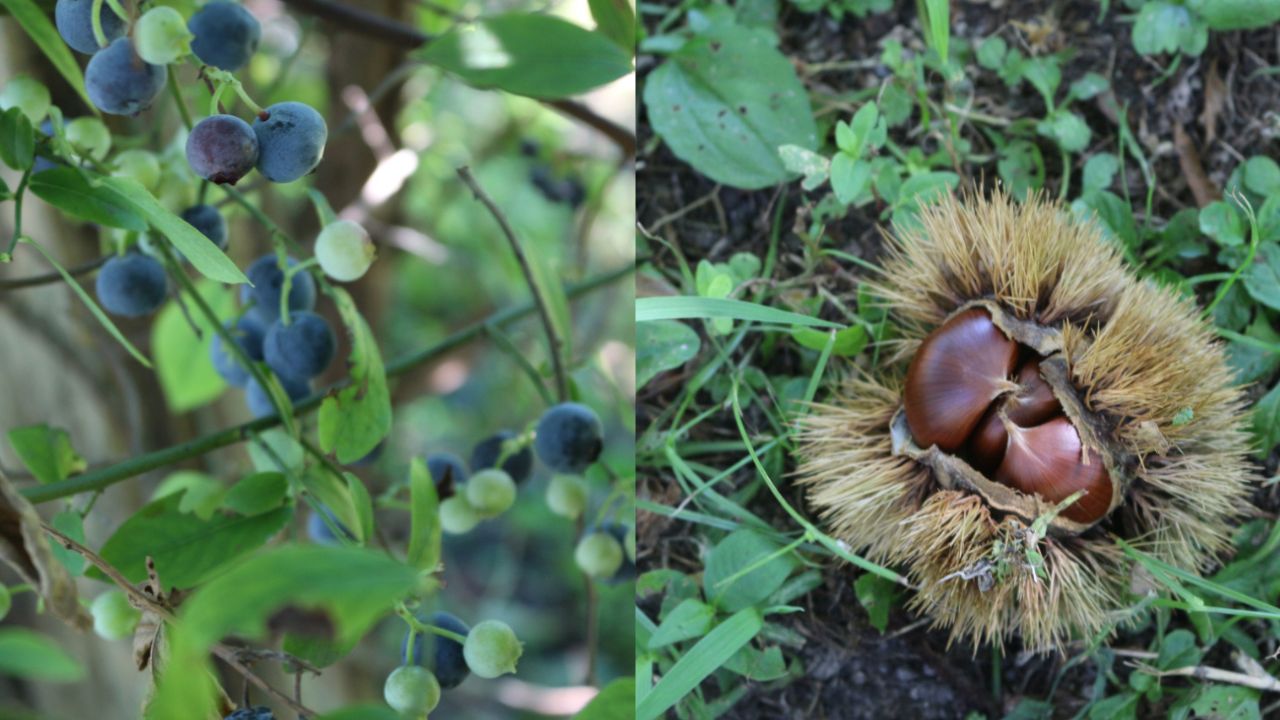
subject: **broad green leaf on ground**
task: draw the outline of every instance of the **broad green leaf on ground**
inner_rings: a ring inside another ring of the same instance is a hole
[[[1216,720],[1260,720],[1262,716],[1259,700],[1260,691],[1251,688],[1232,685],[1213,684],[1198,688],[1185,700],[1172,708],[1171,717],[1179,717],[1178,712],[1185,703],[1193,713],[1187,717],[1202,718],[1212,718]]]
[[[777,679],[785,675],[787,671],[785,660],[779,647],[775,645],[761,650],[749,645],[743,647],[724,664],[724,668],[754,681],[763,682]]]
[[[649,75],[645,83],[644,100],[652,125],[675,154],[714,181],[744,189],[759,189],[791,179],[795,175],[785,167],[779,155],[779,147],[791,144],[810,151],[817,148],[816,130],[807,92],[787,58],[775,47],[770,32],[728,24],[693,38]]]
[[[286,524],[292,514],[292,508],[282,508],[252,517],[220,512],[207,521],[180,511],[181,495],[170,495],[149,503],[122,524],[101,548],[100,555],[132,582],[142,582],[147,576],[145,562],[147,556],[153,557],[160,578],[166,587],[188,588],[199,584],[237,558],[260,547]],[[99,570],[91,569],[87,574],[98,579],[105,579]]]
[[[1251,383],[1268,376],[1280,366],[1280,354],[1263,348],[1233,340],[1227,347],[1229,365],[1236,371],[1238,382]],[[1244,334],[1249,337],[1271,344],[1280,345],[1280,334],[1273,329],[1265,314],[1260,313]]]
[[[209,581],[184,602],[170,635],[170,655],[147,713],[148,720],[183,720],[211,715],[215,699],[208,658],[209,649],[230,634],[252,640],[264,639],[269,626],[309,629],[313,637],[328,637],[339,643],[355,642],[380,618],[388,614],[395,602],[407,596],[415,586],[417,571],[379,552],[361,548],[308,545],[284,545],[262,552]]]
[[[636,14],[630,0],[588,0],[592,15],[597,24],[597,30],[624,49],[629,55],[634,54],[636,39]]]
[[[422,459],[415,457],[410,463],[409,478],[411,505],[411,530],[408,545],[406,562],[412,566],[425,571],[434,570],[440,559],[442,536],[442,530],[439,519],[439,503],[435,483]]]
[[[34,160],[34,131],[28,118],[19,108],[13,107],[0,113],[0,161],[11,168],[21,172],[31,167]]]
[[[854,584],[856,596],[867,612],[872,626],[882,633],[886,630],[890,612],[896,592],[897,584],[873,573],[864,573]]]
[[[1243,183],[1247,189],[1263,197],[1269,197],[1280,193],[1280,164],[1270,157],[1259,155],[1249,158],[1242,167]]]
[[[751,607],[736,613],[714,628],[672,666],[655,686],[638,703],[635,709],[636,720],[653,720],[657,718],[700,684],[706,677],[719,668],[758,634],[763,626],[763,618],[759,610]]]
[[[138,182],[127,178],[101,178],[102,185],[113,190],[130,204],[135,212],[141,216],[158,232],[169,240],[173,245],[194,268],[209,279],[230,284],[248,283],[247,279],[233,261],[206,236],[162,205]]]
[[[788,172],[799,174],[803,177],[801,185],[804,190],[814,190],[827,180],[830,172],[831,162],[828,158],[813,151],[796,145],[787,144],[779,146],[778,153],[784,167]]]
[[[319,411],[318,441],[323,451],[335,454],[340,463],[348,464],[364,457],[389,433],[391,425],[391,405],[385,370],[377,342],[368,324],[359,311],[350,295],[343,288],[333,288],[332,296],[350,336],[351,350],[348,362],[351,384],[324,399]]]
[[[642,387],[658,374],[684,364],[697,355],[701,346],[700,338],[695,330],[677,320],[644,322],[637,325],[637,354],[636,359],[637,387]]]
[[[780,549],[774,542],[753,531],[744,529],[731,533],[713,548],[706,559],[703,580],[705,595],[719,607],[730,613],[762,602],[782,585],[793,568],[794,564],[789,554],[774,555]]]
[[[648,649],[653,650],[679,642],[704,635],[711,626],[715,617],[715,609],[698,599],[688,598],[669,611],[648,642]]]
[[[116,228],[141,232],[147,230],[147,222],[130,201],[110,187],[91,184],[80,170],[69,167],[56,167],[32,176],[29,187],[32,192],[46,202],[72,216],[89,222]]]
[[[177,301],[170,301],[160,310],[151,326],[151,344],[156,370],[167,404],[174,413],[181,413],[203,406],[220,396],[227,386],[212,364],[210,350],[216,331],[203,313],[186,314]],[[219,317],[229,318],[233,312],[234,296],[224,286],[205,280],[196,283],[196,289]],[[184,294],[184,303],[191,308],[191,300]],[[200,330],[199,336],[193,328],[193,323]]]
[[[1247,291],[1253,299],[1273,309],[1280,310],[1280,243],[1269,242],[1260,245],[1253,263],[1244,275],[1244,283]]]
[[[1201,18],[1180,4],[1158,0],[1143,3],[1135,22],[1132,35],[1133,46],[1140,54],[1172,53],[1180,51],[1189,55],[1199,55],[1206,48],[1208,37],[1208,26]]]
[[[635,714],[635,680],[631,677],[622,677],[614,680],[607,685],[575,716],[573,720],[631,720]]]
[[[684,296],[638,298],[636,305],[636,322],[641,323],[657,320],[726,318],[754,322],[839,329],[839,324],[750,302],[721,298],[712,298]]]
[[[58,72],[79,95],[87,107],[96,114],[97,110],[88,97],[80,67],[67,44],[62,39],[48,14],[32,0],[0,0],[0,5],[7,9]]]
[[[510,13],[459,25],[431,43],[422,53],[423,60],[455,74],[467,83],[480,88],[496,88],[516,94],[545,99],[561,98],[582,93],[622,77],[632,71],[630,53],[608,38],[551,15]]]
[[[1260,457],[1266,457],[1280,442],[1280,383],[1259,400],[1253,410],[1253,430],[1256,441],[1256,448]]]
[[[81,680],[86,672],[78,661],[67,654],[53,639],[24,628],[10,627],[0,629],[0,675],[4,675],[33,680],[56,682],[75,682]]]
[[[1233,204],[1225,201],[1214,201],[1201,209],[1199,213],[1199,227],[1201,232],[1212,238],[1220,244],[1226,246],[1240,245],[1244,242],[1246,231],[1244,219]]]
[[[1266,27],[1280,21],[1280,3],[1275,0],[1187,0],[1187,6],[1193,10],[1203,18],[1211,29],[1221,31],[1260,28]]]
[[[72,445],[68,431],[43,424],[12,428],[8,433],[9,443],[23,464],[40,483],[50,483],[62,480],[87,468],[87,464]]]

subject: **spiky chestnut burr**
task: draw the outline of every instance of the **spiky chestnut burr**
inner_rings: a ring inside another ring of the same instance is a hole
[[[998,191],[991,199],[947,199],[922,211],[918,225],[888,242],[882,273],[868,288],[888,308],[902,336],[896,356],[872,372],[853,371],[829,400],[803,421],[799,479],[833,534],[878,563],[901,567],[920,588],[909,604],[958,639],[1001,644],[1017,636],[1031,650],[1049,650],[1074,637],[1089,637],[1113,627],[1133,605],[1127,597],[1135,568],[1113,541],[1117,537],[1171,565],[1201,571],[1229,546],[1231,528],[1247,507],[1256,472],[1250,467],[1243,400],[1219,343],[1193,303],[1133,275],[1092,223],[1077,220],[1059,206],[1036,198],[1019,205]],[[1066,507],[1056,507],[1076,489],[1088,491]],[[946,339],[956,324],[978,328]],[[1002,335],[1017,349],[1012,364]]]

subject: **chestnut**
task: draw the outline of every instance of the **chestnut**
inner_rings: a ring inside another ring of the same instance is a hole
[[[1028,494],[1036,494],[1055,505],[1081,489],[1087,493],[1063,511],[1062,516],[1086,525],[1100,519],[1110,508],[1113,490],[1111,481],[1101,457],[1093,449],[1088,450],[1087,463],[1082,455],[1082,443],[1077,431],[1066,417],[1061,416],[1027,429],[1011,422],[1005,425],[1009,438],[1005,454],[995,473],[996,480]]]
[[[1017,360],[1019,346],[994,324],[988,311],[981,308],[972,308],[954,316],[925,338],[909,366],[904,391],[904,408],[908,427],[917,444],[926,448],[933,445],[946,452],[955,452],[962,447],[994,399],[1011,387],[1009,380]]]
[[[1018,391],[993,404],[984,415],[972,436],[968,458],[976,468],[985,472],[996,468],[1003,458],[1008,438],[1004,425],[999,416],[999,411],[1003,408],[1009,421],[1024,427],[1041,424],[1062,413],[1062,408],[1049,385],[1040,374],[1039,358],[1035,358],[1025,363],[1018,369],[1017,380],[1019,387]]]

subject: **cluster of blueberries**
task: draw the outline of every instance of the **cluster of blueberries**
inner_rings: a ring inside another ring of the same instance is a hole
[[[230,72],[245,66],[257,48],[261,34],[260,23],[239,4],[222,0],[208,3],[195,12],[185,27],[166,21],[176,13],[172,8],[155,7],[138,21],[138,49],[130,42],[124,20],[102,5],[98,20],[107,46],[100,47],[93,31],[93,0],[57,0],[54,17],[60,34],[73,49],[92,56],[85,70],[86,88],[91,102],[106,114],[134,115],[148,108],[162,91],[167,78],[167,66],[153,60],[174,61],[182,52],[166,52],[164,48],[189,42],[190,51],[204,64]],[[255,167],[271,182],[291,182],[311,172],[321,160],[328,130],[319,112],[305,104],[291,101],[274,104],[260,113],[251,126],[236,116],[220,114],[202,119],[191,131],[186,148],[188,161],[198,176],[216,183],[234,184]]]
[[[244,355],[255,362],[265,362],[274,373],[292,403],[311,394],[311,380],[327,368],[336,353],[336,336],[328,321],[314,312],[316,294],[315,279],[308,272],[295,272],[290,279],[287,299],[283,300],[286,275],[274,255],[268,254],[253,262],[245,273],[253,286],[242,286],[240,299],[245,308],[239,318],[225,326]],[[275,413],[267,389],[255,379],[218,335],[211,344],[211,358],[218,373],[230,384],[245,388],[247,405],[255,418]],[[297,265],[293,258],[288,258],[288,266]]]
[[[106,3],[100,5],[98,24],[107,45],[101,47],[94,31],[93,0],[58,0],[55,7],[55,23],[60,35],[73,50],[92,56],[85,70],[85,84],[90,100],[102,111],[110,114],[133,115],[147,109],[161,92],[167,79],[167,67],[152,53],[144,60],[129,38],[126,21],[113,12]],[[261,34],[260,23],[239,4],[220,0],[205,5],[192,16],[185,29],[177,28],[184,42],[189,40],[190,50],[205,64],[230,71],[241,68],[257,49]],[[151,36],[175,33],[172,25],[139,22],[138,40],[152,45],[169,44]],[[163,57],[164,62],[178,59],[173,54]]]
[[[468,462],[448,451],[428,455],[426,466],[441,493],[440,517],[442,528],[453,535],[468,532],[480,521],[504,512],[514,503],[517,485],[531,478],[535,456],[555,474],[546,499],[554,512],[574,519],[583,513],[586,503],[586,486],[579,476],[598,460],[604,448],[603,425],[594,410],[577,403],[562,403],[549,408],[537,421],[532,439],[510,430],[502,430],[475,444]],[[428,616],[418,616],[418,622],[465,637],[465,641],[409,629],[402,646],[405,663],[390,674],[384,688],[385,699],[396,711],[418,717],[436,707],[442,691],[458,686],[470,673],[489,679],[514,670],[521,646],[509,626],[489,619],[470,629],[461,619],[441,611]],[[590,527],[580,540],[574,559],[587,574],[606,583],[620,582],[636,576],[634,533],[623,523],[605,522]],[[354,534],[323,506],[308,517],[307,532],[313,542],[330,545],[354,541]]]

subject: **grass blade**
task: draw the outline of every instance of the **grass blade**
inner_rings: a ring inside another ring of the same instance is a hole
[[[738,612],[720,624],[699,641],[691,650],[680,658],[636,707],[636,720],[654,720],[694,689],[709,675],[721,666],[759,633],[763,626],[763,617],[757,608],[747,608]]]
[[[642,322],[658,320],[728,318],[743,321],[840,329],[839,324],[753,303],[730,299],[687,296],[639,298],[636,303],[636,322]]]

